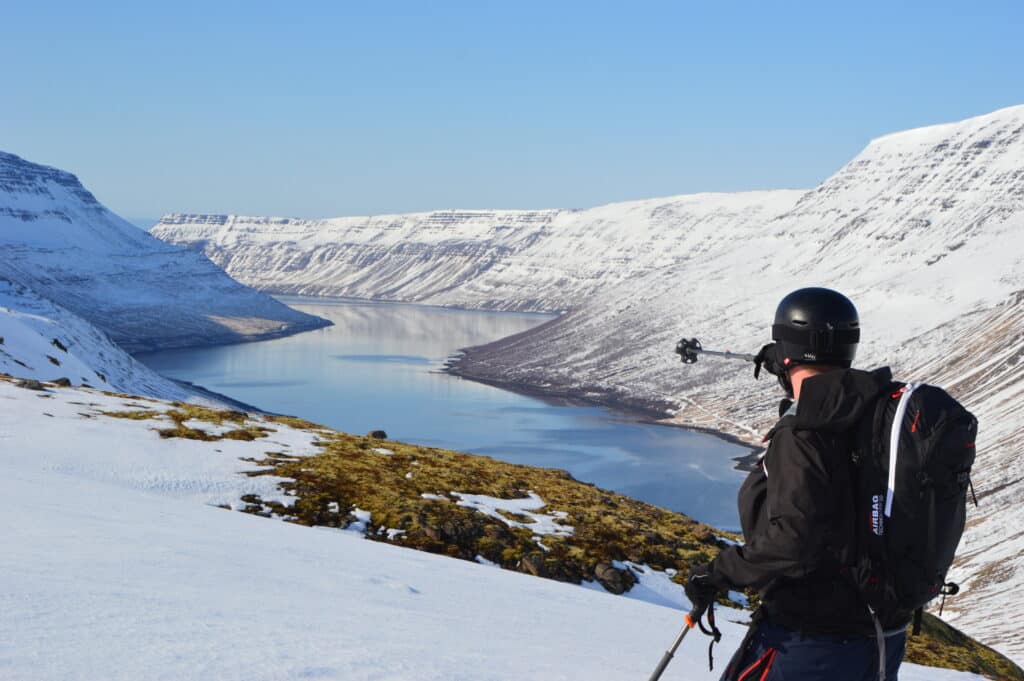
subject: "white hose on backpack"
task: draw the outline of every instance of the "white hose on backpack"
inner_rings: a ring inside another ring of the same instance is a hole
[[[898,456],[898,449],[902,423],[905,416],[911,395],[921,385],[909,383],[903,387],[899,403],[894,417],[890,435],[888,479],[888,486],[884,514],[886,518],[891,517],[895,488],[896,468]]]

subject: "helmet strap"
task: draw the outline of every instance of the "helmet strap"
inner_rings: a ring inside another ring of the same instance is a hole
[[[793,387],[789,375],[789,368],[785,368],[777,374],[777,379],[780,385],[783,389],[788,397],[792,399],[794,396]]]

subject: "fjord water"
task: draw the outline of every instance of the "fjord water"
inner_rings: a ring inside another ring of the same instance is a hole
[[[726,529],[738,529],[735,496],[743,476],[733,468],[733,458],[747,452],[719,439],[677,428],[637,423],[626,415],[597,407],[561,405],[441,373],[444,360],[462,347],[486,343],[530,328],[550,318],[546,315],[455,310],[415,305],[307,298],[282,298],[289,306],[333,321],[334,326],[275,340],[234,345],[139,354],[137,358],[163,374],[192,382],[269,411],[293,415],[359,435],[380,428],[392,439],[492,456],[505,461],[566,469],[578,479],[674,510]]]

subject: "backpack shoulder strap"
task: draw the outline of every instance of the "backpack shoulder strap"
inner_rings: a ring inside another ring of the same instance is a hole
[[[780,430],[789,429],[794,427],[796,419],[794,415],[783,415],[776,423],[764,437],[763,436],[762,442],[770,442]]]

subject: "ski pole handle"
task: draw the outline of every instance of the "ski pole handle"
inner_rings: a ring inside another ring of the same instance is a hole
[[[665,652],[658,665],[650,677],[649,681],[658,681],[673,658],[675,653],[690,630],[694,628],[697,624],[701,614],[695,607],[692,611],[684,616],[685,625],[678,635],[670,649]]]
[[[697,338],[688,339],[684,338],[677,342],[675,353],[680,355],[681,361],[685,364],[691,364],[696,363],[700,354],[750,362],[756,361],[756,356],[749,354],[715,350],[705,349]]]

